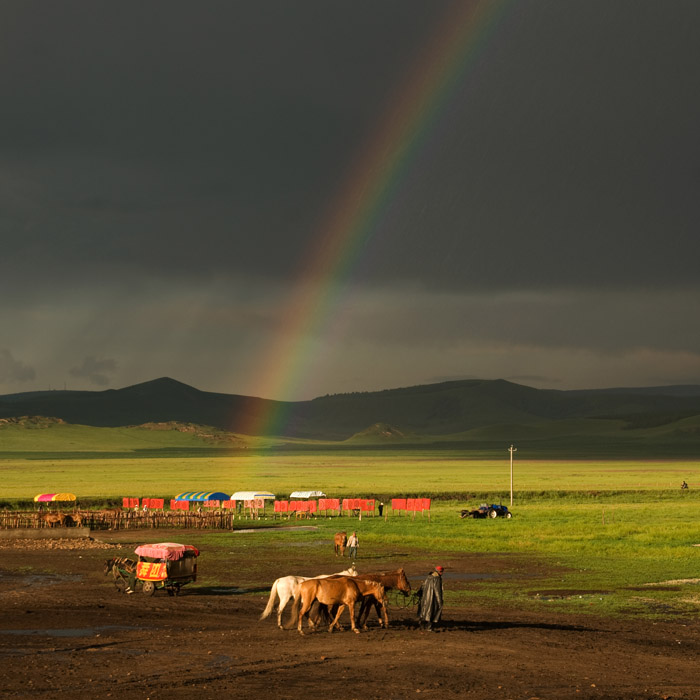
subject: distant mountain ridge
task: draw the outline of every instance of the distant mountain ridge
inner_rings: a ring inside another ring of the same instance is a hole
[[[107,427],[176,422],[210,426],[231,432],[241,432],[250,415],[283,407],[288,418],[282,436],[330,440],[346,440],[355,436],[383,432],[375,426],[389,426],[382,430],[394,440],[403,436],[445,436],[497,425],[532,425],[546,421],[599,418],[628,421],[630,425],[657,426],[700,414],[700,386],[691,385],[626,389],[622,388],[587,390],[542,390],[502,380],[464,380],[378,391],[331,395],[300,402],[281,402],[245,396],[202,391],[170,378],[165,377],[124,388],[101,391],[52,391],[19,393],[0,396],[0,419],[24,416],[46,416],[81,425]]]

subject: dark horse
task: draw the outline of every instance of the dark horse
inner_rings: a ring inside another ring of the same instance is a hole
[[[135,576],[137,565],[136,561],[126,557],[113,557],[105,561],[104,566],[104,575],[112,574],[115,586],[120,591],[124,590],[128,591],[132,591],[135,585]]]
[[[386,591],[397,590],[404,594],[404,596],[409,595],[411,591],[410,583],[407,578],[404,569],[401,568],[395,571],[364,574],[358,575],[358,578],[369,581],[375,581],[381,583]],[[384,612],[384,623],[388,628],[388,620],[386,616],[386,610],[382,611],[381,607],[375,599],[369,597],[365,597],[362,602],[358,621],[365,630],[367,626],[367,619],[369,615],[371,607],[375,607],[379,621],[381,627],[382,625],[382,612]]]

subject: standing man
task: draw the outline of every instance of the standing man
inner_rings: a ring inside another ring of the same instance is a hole
[[[380,502],[378,506],[378,509],[379,517],[382,517],[384,507],[384,503],[382,502]]]
[[[442,575],[444,570],[442,566],[436,566],[434,570],[429,574],[421,586],[418,592],[419,600],[418,613],[420,629],[424,629],[428,631],[432,631],[433,625],[437,625],[440,621],[443,607],[443,598]]]
[[[357,550],[359,543],[359,541],[355,531],[353,531],[351,535],[347,541],[347,545],[349,552],[349,558],[355,561],[357,554]]]

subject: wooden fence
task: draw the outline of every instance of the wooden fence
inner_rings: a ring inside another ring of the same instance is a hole
[[[103,511],[58,511],[63,517],[63,525],[68,527],[81,525],[92,530],[150,529],[207,529],[232,530],[234,521],[248,519],[251,515],[242,515],[229,511],[202,512],[168,511],[137,512],[122,510],[107,510]],[[0,529],[37,528],[57,527],[61,522],[49,523],[45,517],[48,513],[40,513],[33,511],[0,511]]]

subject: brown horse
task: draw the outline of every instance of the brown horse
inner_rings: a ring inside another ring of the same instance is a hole
[[[363,574],[359,577],[366,581],[373,581],[381,583],[386,591],[393,590],[397,590],[406,595],[410,594],[411,590],[410,584],[403,568],[396,570],[397,571]],[[385,603],[380,606],[378,601],[365,597],[362,602],[358,622],[361,622],[363,629],[367,629],[367,621],[372,605],[375,609],[381,626],[383,617],[385,629],[388,625],[388,620]]]
[[[44,523],[46,527],[60,527],[64,525],[65,521],[65,515],[60,512],[49,512],[40,515],[40,521]]]
[[[359,589],[362,596],[360,611],[358,618],[358,623],[362,618],[363,610],[367,609],[364,621],[363,629],[367,629],[366,620],[369,614],[369,610],[372,605],[375,607],[381,626],[388,628],[389,624],[388,620],[387,607],[386,590],[390,590],[392,581],[395,581],[396,577],[386,576],[390,584],[388,587],[383,585],[383,582],[377,578],[371,578],[363,574],[353,578]],[[329,578],[342,578],[337,575]],[[373,576],[377,577],[382,575],[374,574]],[[411,588],[406,579],[406,584]]]
[[[334,548],[335,554],[337,557],[339,553],[343,557],[344,555],[347,544],[347,532],[339,532],[334,534]]]
[[[303,634],[302,625],[303,618],[309,611],[315,601],[327,606],[339,605],[338,611],[329,628],[330,633],[336,625],[344,609],[348,607],[350,615],[351,627],[356,634],[360,631],[355,627],[354,612],[355,604],[363,596],[353,577],[337,577],[339,578],[310,579],[301,583],[299,596],[295,601],[293,611],[298,617],[297,627],[300,634]],[[383,598],[384,594],[383,587],[375,582],[368,582],[366,590],[372,589],[374,597]]]

